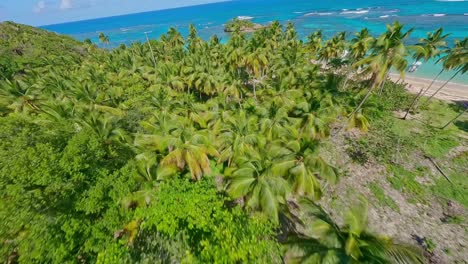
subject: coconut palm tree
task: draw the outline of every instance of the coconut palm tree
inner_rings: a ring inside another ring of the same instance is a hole
[[[384,83],[391,68],[397,70],[402,76],[407,67],[407,62],[406,58],[408,54],[408,51],[404,43],[411,33],[414,29],[410,29],[406,31],[402,30],[404,26],[396,21],[391,25],[387,25],[387,31],[377,38],[373,46],[372,47],[370,55],[357,62],[356,66],[365,66],[365,72],[368,72],[372,74],[371,81],[371,90],[380,85],[382,91]]]
[[[135,141],[135,145],[146,150],[160,153],[164,155],[160,163],[161,167],[167,169],[176,169],[182,172],[188,171],[190,173],[192,180],[200,180],[203,175],[211,174],[210,161],[209,157],[215,157],[219,155],[217,150],[215,149],[204,131],[198,131],[194,129],[190,122],[179,118],[179,124],[176,126],[169,126],[169,134],[155,134],[137,135]]]
[[[326,211],[309,199],[303,198],[300,203],[307,216],[311,218],[313,222],[307,232],[302,232],[296,231],[295,235],[291,237],[287,243],[289,247],[289,251],[286,257],[289,263],[403,263],[425,263],[421,250],[411,245],[396,243],[387,237],[373,234],[367,231],[367,204],[364,202],[360,205],[350,209],[344,217],[344,226],[339,226],[330,216]]]
[[[364,66],[364,72],[372,74],[370,81],[371,86],[361,102],[348,117],[347,123],[359,112],[361,108],[370,96],[376,87],[380,86],[380,95],[383,90],[387,78],[391,68],[397,70],[400,74],[402,76],[407,67],[407,62],[406,58],[408,54],[407,48],[404,43],[405,39],[410,35],[413,29],[410,29],[405,32],[403,29],[403,25],[396,21],[391,25],[387,25],[387,31],[377,38],[371,50],[371,54],[362,59],[355,64],[357,67]]]
[[[235,162],[237,167],[230,175],[228,172],[228,185],[227,190],[231,197],[235,199],[242,198],[246,200],[245,206],[250,210],[262,212],[269,217],[274,223],[278,223],[279,219],[278,215],[286,203],[286,196],[289,192],[289,188],[287,182],[284,178],[289,172],[288,171],[292,162],[288,160],[284,162],[282,158],[291,153],[288,149],[272,144],[265,145],[263,142],[256,151],[249,153],[249,155],[237,158]]]
[[[103,33],[101,32],[98,37],[100,42],[106,45],[109,45],[110,41],[109,37]]]
[[[431,95],[424,103],[425,105],[438,93],[452,80],[459,74],[465,74],[468,70],[468,38],[464,38],[464,40],[460,41],[456,41],[455,45],[456,46],[449,50],[447,54],[443,59],[443,66],[444,70],[453,70],[456,72],[452,76]]]
[[[425,62],[429,61],[431,59],[437,59],[447,47],[446,38],[451,34],[444,34],[442,28],[438,28],[435,32],[431,33],[431,32],[427,33],[427,37],[420,39],[419,43],[413,46],[410,46],[409,49],[413,51],[413,57],[417,63],[422,60]],[[412,103],[408,108],[404,120],[406,117],[413,107],[418,101],[421,96],[425,95],[427,91],[431,88],[433,84],[443,71],[443,68],[439,73],[433,80],[429,86],[419,94],[416,96]],[[436,64],[437,62],[440,60],[436,60]]]
[[[41,91],[26,81],[20,80],[15,80],[11,81],[7,79],[5,80],[0,80],[0,107],[5,107],[8,111],[19,112],[37,111],[40,110],[39,102],[41,101]]]

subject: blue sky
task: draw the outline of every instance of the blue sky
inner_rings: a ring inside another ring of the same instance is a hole
[[[37,26],[51,24],[117,15],[164,9],[217,2],[222,0],[0,0],[0,21],[12,20],[13,21]]]

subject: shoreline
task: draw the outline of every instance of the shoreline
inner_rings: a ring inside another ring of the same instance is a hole
[[[468,102],[468,85],[459,83],[450,82],[434,97],[445,101],[463,101]],[[425,78],[405,76],[403,80],[407,85],[406,87],[407,91],[415,94],[419,93],[422,88],[427,88],[433,80]],[[445,81],[435,81],[431,88],[424,96],[429,96],[436,91],[439,87],[445,83]],[[391,80],[395,82],[400,79],[399,74],[392,73],[389,75]]]

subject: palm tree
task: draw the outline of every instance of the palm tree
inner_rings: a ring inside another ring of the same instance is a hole
[[[283,164],[288,164],[287,161],[290,160],[289,175],[288,181],[289,181],[293,191],[296,195],[305,196],[315,200],[321,199],[322,191],[321,186],[318,179],[326,180],[329,183],[336,183],[338,178],[338,173],[337,169],[330,165],[319,156],[317,150],[318,146],[317,142],[301,138],[297,140],[289,141],[284,142],[285,146],[292,152],[288,157],[283,158]]]
[[[277,223],[279,220],[278,215],[286,203],[286,196],[289,192],[287,181],[284,179],[291,165],[292,161],[283,162],[282,157],[291,153],[288,149],[276,146],[272,144],[261,144],[257,150],[250,153],[247,156],[239,157],[235,161],[238,165],[234,172],[229,175],[228,192],[233,199],[245,198],[246,202],[245,206],[251,210],[260,211],[272,219],[272,222]]]
[[[468,36],[461,41],[456,41],[455,47],[449,50],[447,55],[443,59],[443,66],[444,70],[453,70],[456,72],[452,76],[431,95],[424,103],[425,105],[452,80],[459,74],[465,74],[468,70]]]
[[[403,32],[403,25],[396,21],[391,25],[387,25],[387,31],[377,38],[371,50],[371,54],[355,64],[358,66],[366,66],[366,71],[372,73],[371,82],[371,89],[373,89],[379,85],[381,85],[381,90],[391,68],[395,68],[402,76],[407,67],[407,62],[406,58],[408,54],[407,48],[404,43],[405,39],[410,35],[413,30],[413,28]]]
[[[427,37],[422,39],[415,45],[408,48],[414,51],[413,58],[418,62],[422,60],[425,62],[438,57],[441,55],[443,49],[447,48],[445,39],[451,34],[443,34],[443,30],[444,29],[440,28],[433,33],[427,33]],[[443,68],[437,76],[436,76],[428,87],[416,96],[412,103],[408,108],[406,113],[404,119],[406,119],[406,117],[413,107],[418,101],[421,96],[425,95],[427,91],[431,88],[433,84],[438,77],[443,72]]]
[[[322,47],[323,33],[321,29],[310,34],[307,38],[307,46],[312,55],[315,55]]]
[[[18,80],[11,81],[7,79],[0,81],[0,107],[5,107],[8,109],[13,110],[13,112],[21,112],[36,111],[40,110],[39,102],[41,99],[40,97],[41,91],[26,81]]]
[[[351,120],[364,104],[366,100],[370,97],[374,89],[380,85],[380,94],[382,91],[391,68],[396,69],[400,74],[402,76],[407,67],[407,62],[406,57],[408,53],[403,41],[410,35],[413,29],[410,29],[404,33],[403,28],[404,26],[395,21],[393,25],[387,25],[387,31],[380,36],[375,42],[371,50],[371,54],[356,63],[355,66],[362,66],[366,67],[364,71],[373,74],[370,80],[371,86],[359,105],[354,110],[349,116],[347,124]]]
[[[326,211],[309,199],[304,198],[300,200],[301,207],[313,221],[307,233],[296,231],[295,235],[291,237],[287,243],[289,247],[289,253],[287,257],[288,262],[293,263],[406,263],[425,263],[421,250],[413,246],[404,244],[399,244],[394,242],[388,237],[375,235],[367,231],[367,204],[363,202],[360,206],[353,208],[345,215],[343,227],[338,226],[334,220],[330,217]]]
[[[101,33],[103,32],[99,33],[99,41],[104,44],[107,45],[109,45],[110,41],[109,37],[103,33]]]
[[[192,180],[200,180],[203,175],[207,175],[211,173],[210,162],[209,156],[215,157],[219,155],[217,151],[212,145],[203,131],[196,131],[187,121],[181,120],[180,126],[169,130],[170,135],[138,135],[135,140],[135,145],[148,150],[165,154],[160,163],[162,168],[169,169],[176,169],[182,172],[187,171],[190,173]]]
[[[228,161],[227,165],[231,167],[231,161],[253,152],[260,142],[258,135],[259,125],[258,118],[254,116],[248,116],[245,111],[241,110],[238,114],[234,115],[225,114],[227,115],[221,117],[224,123],[224,127],[222,127],[219,133],[218,143],[218,147],[220,150],[219,163]]]

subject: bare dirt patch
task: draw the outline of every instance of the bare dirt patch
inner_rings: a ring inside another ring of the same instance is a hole
[[[417,245],[424,241],[428,241],[432,244],[430,249],[425,245],[430,263],[467,263],[468,257],[467,225],[466,220],[462,223],[451,223],[446,220],[450,217],[455,216],[467,219],[467,211],[465,207],[453,201],[434,196],[415,201],[411,195],[394,189],[386,178],[391,175],[385,166],[372,162],[362,165],[353,162],[346,152],[346,141],[343,135],[337,135],[332,140],[332,145],[336,147],[328,155],[333,163],[344,170],[345,175],[336,186],[329,186],[321,203],[340,222],[343,211],[350,207],[356,202],[360,195],[364,195],[369,201],[369,229],[374,232],[391,236],[400,241],[407,242]],[[370,183],[376,183],[381,187],[386,195],[395,202],[399,210],[395,210],[387,206],[381,205],[369,189]],[[425,184],[421,186],[430,185],[437,176],[431,168],[425,177],[417,180]],[[408,167],[424,166],[430,168],[426,160],[421,157],[415,157],[407,163],[419,163],[403,166]],[[450,152],[454,155],[459,152],[459,148]]]

